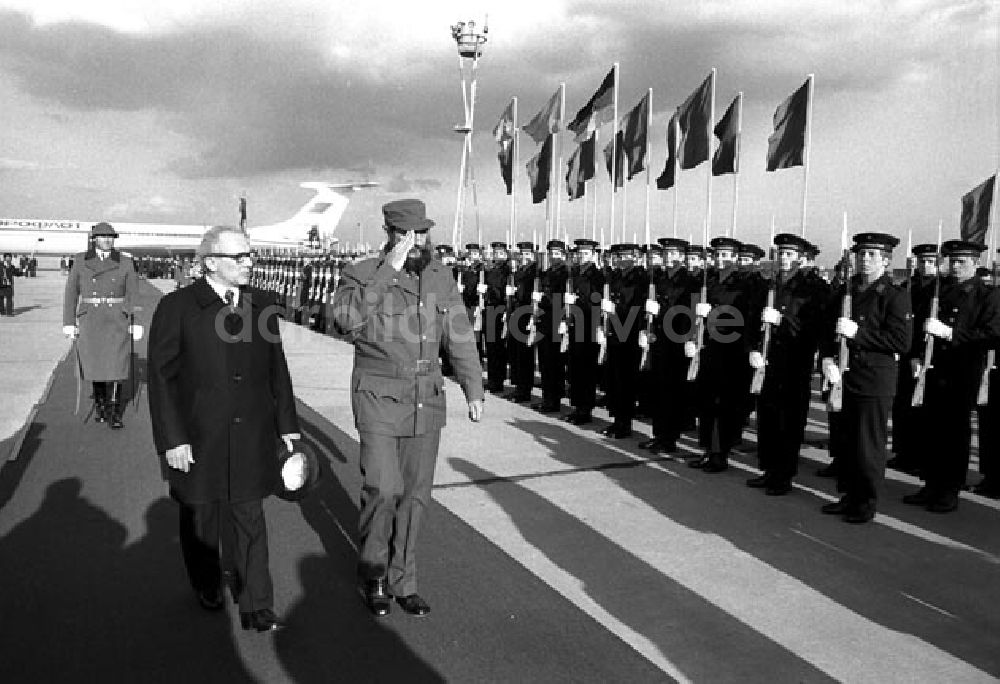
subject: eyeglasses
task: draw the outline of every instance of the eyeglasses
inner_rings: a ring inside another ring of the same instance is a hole
[[[205,256],[220,257],[224,257],[232,259],[235,261],[247,261],[245,260],[253,261],[255,257],[251,252],[243,252],[239,253],[210,253]]]

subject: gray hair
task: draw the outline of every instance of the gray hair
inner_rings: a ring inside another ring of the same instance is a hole
[[[204,258],[216,251],[221,235],[228,233],[239,235],[244,237],[248,237],[245,231],[238,226],[226,225],[218,225],[209,228],[203,235],[202,240],[196,251],[196,258],[203,263]]]

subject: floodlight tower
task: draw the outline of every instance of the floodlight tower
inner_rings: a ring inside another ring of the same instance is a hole
[[[457,253],[461,244],[464,225],[464,208],[466,200],[466,188],[471,186],[475,213],[478,242],[482,244],[482,231],[479,222],[479,212],[472,155],[472,149],[478,61],[482,54],[488,30],[487,17],[481,32],[477,32],[475,21],[459,22],[450,28],[458,49],[460,78],[462,90],[464,113],[464,123],[454,126],[454,131],[463,135],[463,146],[452,240],[453,247]]]

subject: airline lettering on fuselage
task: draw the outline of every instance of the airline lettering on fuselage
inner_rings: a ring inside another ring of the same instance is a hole
[[[9,219],[0,219],[0,229],[22,229],[63,231],[70,230],[89,230],[89,228],[80,222],[68,221],[25,220]]]

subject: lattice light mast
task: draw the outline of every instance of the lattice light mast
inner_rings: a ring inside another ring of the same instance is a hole
[[[464,212],[467,188],[471,187],[473,204],[475,213],[478,243],[482,244],[482,230],[480,224],[472,151],[478,62],[482,54],[488,30],[487,21],[484,21],[482,32],[477,32],[475,21],[459,22],[450,28],[457,45],[459,60],[459,68],[465,118],[464,123],[454,126],[455,131],[463,135],[463,146],[452,239],[452,245],[457,253],[462,242],[464,226]]]

